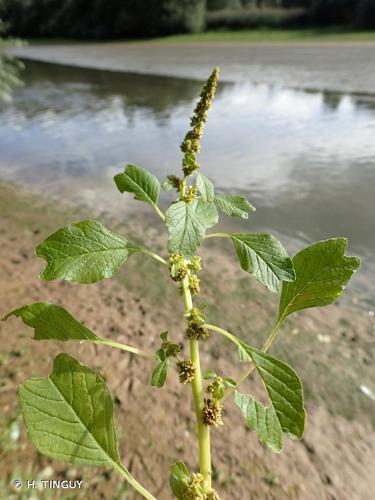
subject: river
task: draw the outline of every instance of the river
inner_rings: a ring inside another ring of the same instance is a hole
[[[221,84],[204,134],[200,159],[202,172],[214,181],[218,191],[243,194],[258,210],[245,222],[227,218],[224,223],[235,231],[268,231],[279,236],[288,249],[293,251],[313,241],[342,235],[349,239],[349,253],[361,256],[364,262],[356,281],[357,297],[370,307],[375,301],[374,285],[370,282],[375,266],[373,254],[375,246],[375,210],[373,205],[375,182],[375,98],[368,95],[358,96],[319,91],[302,91],[275,85],[242,82]],[[162,180],[168,173],[177,173],[181,160],[179,145],[187,129],[190,116],[200,89],[200,81],[78,68],[46,63],[27,61],[24,75],[25,85],[16,91],[12,102],[0,106],[0,177],[74,203],[92,204],[97,209],[116,210],[123,197],[113,190],[112,177],[128,163],[135,163],[150,170]]]

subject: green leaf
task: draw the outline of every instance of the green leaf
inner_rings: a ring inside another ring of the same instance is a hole
[[[160,337],[163,342],[166,342],[168,339],[168,331],[165,331],[160,333]]]
[[[160,361],[157,365],[153,371],[151,379],[151,385],[157,387],[161,387],[164,385],[166,378],[169,366],[169,360],[166,353],[163,349],[159,349],[156,354]]]
[[[328,305],[332,303],[342,294],[353,274],[360,267],[360,260],[356,257],[348,257],[344,255],[347,244],[346,238],[337,238],[318,242],[302,250],[293,258],[293,262],[296,274],[296,280],[292,283],[284,283],[280,299],[279,314],[279,320],[296,311],[303,309]]]
[[[242,362],[250,362],[252,361],[251,357],[244,348],[240,345],[238,347],[238,351],[239,361]]]
[[[45,378],[31,378],[19,387],[19,395],[28,434],[31,440],[40,453],[72,463],[80,463],[94,465],[117,467],[121,464],[118,453],[113,411],[113,402],[103,379],[95,372],[80,363],[68,354],[62,353],[55,357],[52,374]]]
[[[282,448],[282,429],[274,409],[273,407],[264,407],[261,403],[254,400],[251,396],[242,394],[235,390],[234,400],[235,398],[235,403],[240,409],[250,429],[255,431],[260,441],[261,442],[275,452],[280,452]]]
[[[217,377],[217,375],[215,371],[210,369],[206,369],[202,374],[203,379],[206,380],[216,379]]]
[[[124,173],[118,174],[114,177],[114,180],[118,189],[122,193],[127,192],[134,193],[134,199],[147,202],[153,205],[156,205],[159,197],[161,187],[157,178],[145,169],[134,165],[127,165]]]
[[[204,238],[206,230],[217,222],[217,211],[212,203],[205,203],[201,200],[194,200],[190,205],[184,201],[180,201],[171,205],[166,213],[166,223],[169,235],[168,250],[171,253],[179,253],[186,258],[190,258],[196,251]]]
[[[288,256],[280,241],[268,234],[227,234],[233,242],[239,258],[242,268],[247,272],[254,276],[254,278],[273,292],[277,292],[278,288],[279,280],[286,281],[293,281],[295,278],[295,274],[292,261]]]
[[[167,192],[168,191],[172,189],[173,187],[172,183],[168,180],[165,180],[167,181],[163,182],[161,186],[163,190]]]
[[[248,220],[248,215],[256,210],[244,197],[237,195],[216,195],[214,198],[215,204],[225,213],[230,216],[235,216],[243,218]]]
[[[170,480],[170,486],[172,491],[175,496],[179,499],[183,498],[184,495],[187,490],[190,477],[189,472],[185,464],[181,461],[178,461],[171,465]]]
[[[35,329],[34,336],[35,340],[53,339],[61,341],[75,340],[86,341],[100,341],[102,339],[75,319],[71,314],[62,307],[46,302],[40,302],[27,305],[12,311],[5,316],[3,320],[8,319],[11,315],[21,318],[25,324]]]
[[[47,280],[61,279],[81,283],[94,283],[112,276],[127,259],[132,254],[140,249],[133,245],[121,236],[112,232],[96,221],[89,220],[70,224],[60,229],[45,240],[36,248],[36,255],[46,260],[47,265],[40,275],[42,279]]]
[[[302,437],[304,429],[305,415],[302,386],[301,380],[292,368],[278,359],[271,356],[240,341],[245,350],[251,358],[264,384],[283,431],[298,439]]]
[[[229,387],[233,388],[237,386],[237,382],[233,379],[229,377],[225,377],[224,380],[225,384]]]
[[[167,357],[166,351],[163,349],[161,348],[156,351],[156,355],[157,359],[161,362],[165,361]]]
[[[200,193],[201,193],[202,199],[205,202],[213,202],[214,200],[214,186],[211,180],[207,178],[207,177],[200,173],[197,173],[196,185]]]
[[[215,225],[218,221],[218,215],[217,210],[214,204],[215,203],[205,202],[201,199],[199,199],[194,202],[196,216],[206,229],[210,228]]]

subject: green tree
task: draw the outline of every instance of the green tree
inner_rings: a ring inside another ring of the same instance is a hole
[[[157,36],[180,32],[195,32],[204,28],[206,0],[66,0],[62,2],[58,0],[0,0],[0,15],[9,22],[13,34],[24,37],[55,36],[86,38],[103,38],[120,37],[124,38]]]
[[[358,0],[313,0],[311,7],[311,20],[313,24],[322,25],[349,24],[354,22],[356,8],[358,4]]]
[[[357,12],[356,25],[360,28],[371,29],[375,28],[375,4],[374,0],[361,0],[358,5]]]
[[[240,0],[207,0],[207,10],[211,10],[232,9],[240,8],[242,3]]]

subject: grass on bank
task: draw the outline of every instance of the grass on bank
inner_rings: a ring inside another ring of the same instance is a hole
[[[375,31],[349,31],[341,29],[306,29],[292,30],[270,29],[263,29],[228,31],[210,31],[202,33],[176,35],[154,39],[152,41],[167,43],[186,43],[223,42],[240,42],[263,43],[288,42],[307,42],[311,43],[332,42],[375,42]]]
[[[273,43],[331,43],[358,43],[375,42],[375,31],[351,31],[338,27],[340,28],[318,29],[296,29],[292,30],[272,29],[262,28],[250,30],[226,31],[209,31],[200,33],[186,34],[181,34],[150,39],[130,40],[125,39],[117,40],[105,40],[57,38],[36,38],[27,40],[30,45],[52,45],[86,43],[96,43],[123,42],[131,44],[138,43],[184,44],[225,43],[239,42],[248,43],[258,43],[262,44]]]

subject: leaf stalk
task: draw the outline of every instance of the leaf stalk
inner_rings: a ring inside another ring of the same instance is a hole
[[[271,331],[263,345],[261,349],[263,352],[267,352],[270,347],[277,336],[280,327],[284,317],[280,317],[275,323]],[[223,401],[234,392],[235,389],[250,376],[250,374],[254,371],[255,367],[253,363],[251,363],[251,366],[241,374],[237,381],[237,385],[236,388],[228,388],[225,392],[224,396],[221,401]],[[214,325],[208,324],[204,324],[203,326],[208,329],[219,333],[227,338],[237,345],[237,346],[242,347],[240,341],[232,334],[224,329]]]
[[[103,339],[105,338],[102,339],[94,342],[95,344],[104,345],[122,350],[127,351],[134,354],[139,355],[143,357],[151,360],[155,360],[156,356],[153,354],[131,346],[114,341],[109,339]]]

